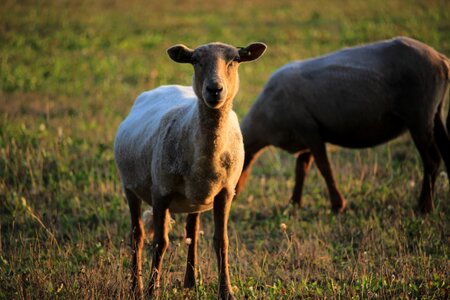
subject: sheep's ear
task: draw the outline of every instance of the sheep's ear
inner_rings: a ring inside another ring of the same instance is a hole
[[[181,44],[180,44],[173,46],[168,49],[167,52],[170,58],[174,61],[180,63],[191,63],[192,60],[193,50]]]
[[[258,59],[265,51],[267,47],[264,43],[253,43],[243,48],[238,48],[239,54],[239,58],[236,60],[239,62],[243,62],[252,61]]]

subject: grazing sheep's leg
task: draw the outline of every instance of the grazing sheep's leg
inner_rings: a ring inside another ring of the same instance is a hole
[[[240,177],[238,182],[236,186],[236,196],[240,193],[241,193],[245,186],[247,182],[250,175],[253,164],[261,153],[262,151],[261,152],[262,147],[250,147],[246,145],[245,146],[245,155],[243,169]]]
[[[132,260],[132,291],[137,299],[143,298],[142,266],[142,251],[144,243],[144,238],[145,234],[143,224],[141,218],[141,205],[142,201],[132,192],[126,189],[125,190],[126,198],[127,198],[131,216],[131,238]]]
[[[320,172],[324,178],[326,182],[329,192],[330,199],[332,206],[332,212],[342,212],[345,208],[347,203],[346,199],[342,196],[338,190],[334,179],[329,161],[327,156],[325,144],[322,142],[316,142],[318,143],[311,144],[310,148]]]
[[[228,240],[227,227],[228,219],[232,198],[232,193],[224,189],[214,198],[214,221],[215,225],[214,238],[214,244],[218,262],[219,276],[219,294],[221,299],[234,299],[231,288],[228,267]]]
[[[170,215],[168,207],[164,203],[164,199],[159,198],[158,201],[153,201],[154,232],[153,245],[153,255],[151,272],[151,276],[149,284],[149,289],[148,291],[150,295],[156,294],[160,284],[160,276],[163,257],[168,246],[169,240],[168,236]]]
[[[423,176],[422,187],[417,208],[420,212],[425,213],[429,212],[433,210],[433,199],[434,187],[438,169],[440,162],[440,155],[435,142],[433,138],[431,133],[419,134],[415,132],[411,131],[411,135],[421,157],[422,161],[424,174]]]
[[[435,117],[434,124],[434,134],[436,142],[436,144],[443,159],[446,167],[447,173],[450,180],[450,138],[448,134],[448,129],[446,129],[441,116],[438,112]]]
[[[187,264],[184,282],[184,288],[191,288],[196,286],[196,274],[197,256],[196,258],[197,250],[197,243],[199,230],[200,220],[200,213],[194,213],[187,216],[186,231],[186,238],[191,240],[190,241],[188,252]]]
[[[306,176],[309,171],[313,161],[313,157],[311,152],[305,152],[298,155],[296,163],[296,173],[295,184],[292,195],[291,200],[294,205],[302,206],[302,194],[304,182]]]

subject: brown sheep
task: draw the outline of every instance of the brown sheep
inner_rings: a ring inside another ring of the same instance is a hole
[[[252,164],[266,146],[273,145],[290,152],[298,154],[296,166],[296,179],[291,201],[301,206],[304,180],[314,159],[327,185],[333,211],[342,211],[346,205],[346,200],[337,189],[326,153],[326,143],[353,148],[364,148],[381,144],[409,131],[422,159],[424,170],[423,182],[418,206],[420,211],[427,212],[433,209],[432,199],[436,176],[441,157],[443,158],[448,172],[450,172],[450,140],[442,118],[442,111],[449,83],[449,60],[443,55],[426,45],[413,39],[405,37],[399,37],[394,39],[346,49],[317,58],[289,63],[274,73],[242,122],[241,128],[244,139],[245,153],[244,169],[237,187],[238,193],[242,190],[250,173]],[[447,127],[450,127],[450,117],[447,117]]]

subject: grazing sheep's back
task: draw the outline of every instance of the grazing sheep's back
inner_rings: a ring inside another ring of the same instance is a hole
[[[426,87],[433,86],[434,77],[428,74],[439,74],[440,70],[445,66],[440,54],[427,45],[408,38],[401,37],[395,39],[357,47],[349,48],[316,58],[289,63],[274,73],[260,96],[244,119],[242,129],[251,136],[260,134],[262,139],[267,136],[268,143],[284,148],[292,148],[293,152],[306,143],[303,138],[308,134],[315,135],[318,130],[326,141],[342,146],[355,148],[368,147],[380,144],[407,131],[406,124],[401,120],[410,119],[404,114],[413,114],[414,108],[407,103],[416,95],[425,94]],[[438,101],[428,105],[429,100],[425,97],[418,100],[417,106],[427,109],[428,116],[437,110]],[[251,128],[262,124],[267,124],[267,128]],[[315,132],[310,133],[313,123]],[[278,132],[269,136],[267,132]]]
[[[172,85],[170,86],[162,86],[153,90],[147,91],[138,96],[128,116],[121,124],[117,132],[114,145],[114,150],[115,158],[124,186],[129,187],[133,189],[144,183],[149,183],[150,175],[152,154],[162,119],[169,112],[176,110],[185,113],[177,113],[182,118],[189,118],[189,113],[195,105],[197,99],[191,87]]]

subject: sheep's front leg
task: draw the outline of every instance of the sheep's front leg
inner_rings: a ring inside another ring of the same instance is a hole
[[[196,274],[197,256],[196,258],[197,250],[197,243],[199,230],[200,218],[200,213],[196,213],[187,215],[186,232],[186,239],[190,241],[189,245],[186,270],[184,282],[184,288],[191,288],[195,287],[196,283]]]
[[[214,198],[214,220],[215,224],[214,243],[216,253],[218,261],[219,279],[219,293],[221,299],[234,299],[230,283],[228,267],[228,241],[227,226],[230,207],[232,199],[232,193],[224,189]]]
[[[330,164],[327,156],[325,144],[321,141],[316,141],[313,143],[311,143],[310,148],[316,162],[317,167],[324,178],[326,182],[328,189],[332,206],[332,211],[336,212],[343,212],[347,204],[346,200],[337,189],[337,186],[333,176]]]
[[[235,189],[236,193],[236,196],[242,192],[247,182],[251,172],[252,167],[254,163],[261,153],[264,146],[260,145],[263,143],[249,143],[250,135],[244,135],[245,148],[245,152],[244,163],[241,175]]]
[[[144,243],[144,238],[145,234],[143,225],[141,217],[141,200],[132,192],[126,189],[125,190],[126,197],[128,201],[131,217],[131,238],[132,260],[132,291],[137,299],[143,298],[142,266],[142,251]]]
[[[154,234],[153,243],[153,257],[152,262],[151,275],[148,292],[151,295],[156,295],[160,284],[160,276],[163,257],[166,250],[168,246],[169,241],[168,234],[169,222],[170,218],[168,206],[160,202],[164,202],[163,199],[154,199],[158,201],[153,201]]]
[[[301,207],[302,205],[302,195],[305,178],[309,171],[311,167],[313,160],[314,160],[312,154],[308,151],[298,155],[296,163],[296,173],[295,184],[292,195],[291,200],[294,205]]]

